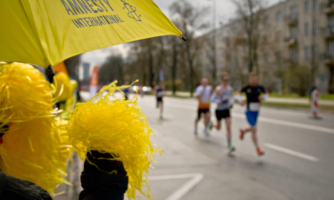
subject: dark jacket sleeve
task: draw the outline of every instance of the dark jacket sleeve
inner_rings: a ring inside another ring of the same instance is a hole
[[[82,200],[123,200],[124,198],[124,193],[126,192],[128,183],[128,177],[123,175],[96,174],[82,174],[81,179],[82,186],[84,190],[80,193],[80,195],[79,199]]]
[[[241,93],[245,93],[247,90],[248,86],[243,87],[240,91]]]
[[[33,183],[10,176],[0,172],[0,199],[3,200],[52,200],[52,199],[48,192]]]
[[[81,176],[81,183],[84,190],[80,193],[79,200],[124,200],[124,193],[126,192],[128,185],[128,178],[122,162],[117,161],[107,160],[108,158],[112,158],[113,156],[109,154],[102,154],[96,151],[91,151],[93,152],[88,153],[84,165],[84,170]],[[91,162],[95,164],[95,166],[90,164],[87,159]],[[114,174],[109,174],[106,172],[111,172],[114,171]],[[98,159],[100,158],[107,158],[105,159]]]
[[[264,93],[266,93],[266,89],[262,86],[261,87],[261,91]]]

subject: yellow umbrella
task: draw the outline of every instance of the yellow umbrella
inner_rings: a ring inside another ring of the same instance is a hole
[[[93,50],[128,42],[164,35],[171,35],[182,36],[182,34],[162,12],[152,0],[0,0],[0,19],[2,28],[0,32],[0,61],[12,62],[11,61],[36,64],[44,67],[53,66],[72,56]]]

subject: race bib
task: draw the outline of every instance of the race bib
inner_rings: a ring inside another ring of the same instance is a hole
[[[254,102],[252,103],[250,103],[249,106],[249,110],[252,111],[259,111],[260,107],[260,103]]]
[[[158,91],[157,94],[158,97],[162,97],[163,95],[163,91]]]

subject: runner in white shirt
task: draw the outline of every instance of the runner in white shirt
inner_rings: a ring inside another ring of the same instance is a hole
[[[209,84],[208,86],[208,79],[206,78],[202,78],[201,83],[201,85],[196,88],[196,97],[198,101],[198,106],[197,117],[195,120],[195,129],[194,133],[196,137],[198,133],[197,130],[197,125],[203,114],[204,120],[204,126],[205,124],[204,132],[205,136],[209,136],[208,127],[210,120],[210,115],[211,117],[210,110],[210,99],[212,88]]]
[[[235,148],[232,144],[231,127],[231,122],[230,109],[232,106],[234,102],[234,98],[233,89],[229,84],[229,77],[228,73],[223,73],[221,77],[221,81],[220,85],[217,86],[211,98],[211,102],[217,103],[217,107],[215,112],[217,120],[216,124],[213,126],[218,130],[222,129],[221,128],[221,120],[225,120],[227,135],[228,152],[231,153],[235,151]]]

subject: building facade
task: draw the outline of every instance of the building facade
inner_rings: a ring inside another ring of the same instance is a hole
[[[334,0],[286,0],[263,10],[259,16],[255,29],[254,40],[256,40],[256,55],[255,71],[258,71],[262,83],[267,85],[274,90],[278,89],[282,83],[283,71],[287,68],[294,65],[308,66],[320,91],[324,93],[334,93]],[[242,20],[234,20],[213,32],[207,34],[200,37],[209,41],[205,46],[201,55],[203,70],[202,74],[210,78],[210,69],[212,69],[212,63],[208,55],[212,54],[211,47],[213,40],[209,40],[216,34],[215,44],[217,49],[215,54],[217,62],[218,76],[223,71],[229,71],[234,81],[232,83],[236,88],[244,82],[245,76],[248,72],[250,59],[249,48],[245,26]]]

